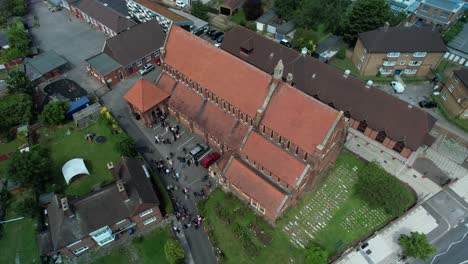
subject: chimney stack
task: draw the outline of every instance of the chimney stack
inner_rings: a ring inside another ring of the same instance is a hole
[[[308,49],[305,47],[303,47],[301,51],[302,56],[306,56],[308,52]]]
[[[277,81],[281,80],[283,75],[284,67],[282,60],[279,60],[277,64],[274,69],[274,73],[273,78]]]
[[[292,86],[293,84],[293,75],[292,73],[288,73],[286,79],[286,83],[287,83]]]
[[[389,22],[385,22],[384,24],[384,28],[383,26],[385,32],[387,32],[390,26]]]
[[[126,191],[123,183],[122,180],[118,180],[116,183],[118,191],[121,193],[125,201],[126,202],[130,200]]]
[[[62,197],[60,201],[62,210],[64,213],[64,214],[70,218],[74,216],[74,215],[71,209],[68,204],[68,200],[65,196],[63,199]]]

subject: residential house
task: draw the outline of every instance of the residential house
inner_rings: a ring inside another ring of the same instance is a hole
[[[76,257],[85,252],[96,247],[104,246],[118,239],[123,239],[143,228],[161,221],[162,217],[159,207],[159,201],[153,187],[143,163],[135,159],[123,158],[117,167],[112,170],[116,182],[108,185],[83,197],[75,198],[55,194],[47,208],[46,220],[48,229],[38,235],[38,243],[41,256],[54,256],[58,254],[72,258]]]
[[[96,79],[102,83],[110,86],[115,84],[127,76],[126,72],[121,64],[120,64],[108,55],[105,53],[100,53],[85,60],[85,64],[87,72],[91,75],[95,77]]]
[[[189,31],[193,25],[192,21],[169,10],[163,6],[149,0],[126,0],[130,16],[134,18],[140,22],[144,22],[155,19],[159,22],[164,31],[167,31],[171,24],[173,23]]]
[[[262,32],[266,32],[272,34],[274,38],[280,40],[284,38],[292,39],[294,38],[295,28],[293,20],[288,22],[283,20],[277,16],[273,9],[269,9],[268,11],[261,16],[256,20],[256,27],[257,31]]]
[[[135,73],[147,63],[153,63],[159,59],[159,55],[160,49],[164,44],[166,38],[166,34],[160,25],[156,20],[151,20],[147,22],[142,23],[106,40],[103,50],[103,52],[113,59],[124,68],[123,72],[119,71],[115,66],[112,67],[118,70],[113,71],[114,77],[116,73],[120,80],[121,77],[125,78]],[[107,79],[101,74],[98,79]],[[123,76],[120,76],[121,72]]]
[[[391,10],[398,13],[403,12],[410,14],[414,12],[417,8],[419,5],[419,4],[418,0],[386,0],[386,1],[390,6]]]
[[[452,40],[447,44],[448,51],[444,54],[444,58],[468,67],[468,25],[466,24],[465,24],[462,31],[458,33],[458,35]]]
[[[292,86],[301,91],[344,113],[350,127],[350,131],[354,133],[362,133],[371,139],[372,144],[380,144],[388,148],[391,155],[400,159],[406,159],[421,146],[430,145],[434,139],[429,133],[435,123],[435,118],[418,108],[410,106],[405,102],[378,89],[373,88],[371,83],[365,83],[335,68],[316,59],[293,50],[242,27],[235,27],[226,33],[221,48],[233,55],[268,73],[272,73],[277,60],[281,59],[285,66],[282,79],[288,79],[288,74],[292,74]]]
[[[231,16],[238,12],[240,8],[242,8],[243,3],[244,5],[245,0],[224,0],[219,7],[219,14],[225,15],[227,16]]]
[[[455,22],[463,15],[464,5],[464,0],[422,0],[419,5],[417,9],[410,17],[409,22],[418,26],[423,26],[427,25],[434,26],[443,30],[445,30],[451,25]]]
[[[430,27],[388,27],[388,23],[385,27],[370,31],[358,34],[358,39],[352,57],[352,61],[361,75],[370,76],[374,76],[379,73],[383,75],[392,75],[427,76],[431,71],[437,67],[447,49],[440,36],[439,32]]]
[[[460,70],[454,71],[440,93],[441,97],[446,109],[455,117],[462,119],[468,119],[468,69],[462,69]]]
[[[216,177],[223,185],[236,193],[250,204],[261,214],[274,222],[290,205],[294,205],[301,193],[316,186],[323,171],[334,162],[344,143],[346,135],[346,129],[343,114],[290,86],[290,79],[282,81],[284,65],[281,60],[277,59],[274,76],[260,70],[193,35],[177,26],[173,25],[170,29],[165,47],[161,52],[162,67],[163,71],[156,82],[157,92],[147,90],[148,97],[154,97],[153,102],[148,102],[140,97],[145,88],[138,86],[131,89],[125,96],[131,107],[131,111],[137,115],[139,110],[169,113],[192,132],[199,135],[210,145],[220,150],[224,157],[215,165],[210,168],[210,174]],[[143,120],[148,125],[153,120]],[[156,119],[153,114],[146,117]],[[133,96],[135,88],[137,96]]]
[[[135,22],[123,16],[108,6],[108,4],[100,2],[96,0],[82,0],[73,2],[69,5],[70,10],[74,13],[77,18],[81,18],[90,24],[96,27],[100,31],[109,36],[115,36],[119,33],[132,27],[136,25]]]

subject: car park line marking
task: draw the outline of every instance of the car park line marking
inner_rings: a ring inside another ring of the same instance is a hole
[[[199,159],[198,157],[198,161],[202,160],[204,157],[210,153],[211,148],[207,148],[209,149],[204,153],[206,154],[203,154]]]
[[[152,129],[155,130],[161,126],[161,124],[159,124]]]
[[[180,148],[181,148],[193,139],[195,137],[192,137],[189,139],[177,148],[178,151]]]

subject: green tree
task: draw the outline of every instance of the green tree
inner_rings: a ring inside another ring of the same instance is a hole
[[[345,59],[346,57],[346,49],[344,48],[340,48],[337,54],[336,55],[337,58],[340,59]]]
[[[389,4],[384,1],[386,0],[357,0],[353,5],[351,10],[343,21],[343,32],[344,40],[353,46],[356,41],[358,32],[360,33],[376,29],[383,26],[388,20],[392,14]]]
[[[32,218],[34,218],[37,212],[36,210],[37,206],[36,200],[33,198],[32,197],[28,197],[17,203],[15,207],[15,212],[21,216]]]
[[[347,9],[350,4],[350,0],[330,0],[328,1],[314,0],[303,1],[303,4],[296,14],[295,18],[296,26],[309,29],[316,29],[321,24],[325,25],[325,27],[328,31],[335,32],[340,24],[343,17]]]
[[[197,17],[203,20],[208,21],[209,19],[208,13],[209,7],[205,4],[200,1],[193,1],[191,7],[190,13],[196,17]]]
[[[43,148],[39,146],[31,147],[28,152],[22,152],[17,151],[8,159],[7,172],[10,178],[16,181],[24,187],[31,187],[39,191],[43,191],[46,185],[51,178],[51,165],[52,161],[50,157],[50,153],[48,149]]]
[[[255,20],[260,17],[263,13],[262,5],[262,1],[260,0],[246,0],[243,6],[243,8],[245,15],[246,20],[250,21]]]
[[[116,147],[118,152],[123,156],[128,157],[133,157],[137,156],[138,153],[137,152],[135,142],[133,139],[126,135],[123,135],[121,140],[116,143]]]
[[[21,93],[16,94],[5,97],[0,100],[0,129],[5,130],[9,129],[15,126],[29,123],[32,117],[32,103],[31,98],[29,95]]]
[[[405,186],[402,182],[395,177],[387,173],[381,166],[374,162],[372,162],[367,164],[364,168],[360,169],[358,173],[358,180],[355,186],[357,196],[374,208],[381,207],[389,214],[393,216],[398,216],[404,213],[407,208],[413,203],[414,199],[413,195]]]
[[[316,47],[316,43],[318,42],[319,36],[315,31],[308,29],[298,28],[295,33],[294,35],[293,46],[295,49],[300,50],[305,47],[308,49],[308,54],[310,55],[311,54],[315,51]]]
[[[15,23],[12,27],[7,33],[7,37],[9,46],[14,49],[18,50],[21,54],[21,58],[22,57],[26,56],[29,52],[29,48],[30,40],[29,36],[25,31],[24,26],[23,28],[22,24]]]
[[[10,93],[22,93],[31,95],[32,94],[34,90],[34,86],[31,81],[26,75],[24,72],[20,71],[9,72],[9,77],[10,77],[7,81],[8,86],[9,84],[8,90],[9,88]]]
[[[426,235],[422,233],[415,232],[411,232],[410,236],[402,234],[399,239],[399,243],[403,250],[403,255],[413,257],[423,260],[427,260],[430,256],[436,252],[435,247],[431,244],[429,242]]]
[[[295,15],[296,11],[301,5],[301,0],[274,0],[274,9],[276,14],[281,18],[288,21],[293,19]]]
[[[167,240],[164,246],[164,250],[165,252],[166,258],[170,264],[180,264],[184,262],[184,251],[180,244],[175,240],[174,239],[170,239],[168,240]]]
[[[65,101],[57,101],[55,102],[51,102],[46,105],[40,115],[39,118],[40,121],[48,125],[55,125],[62,124],[65,120],[65,111],[66,111],[68,107],[68,103]]]
[[[311,264],[327,264],[328,260],[328,252],[320,247],[313,245],[309,245],[306,249],[305,255],[306,259],[306,263]]]

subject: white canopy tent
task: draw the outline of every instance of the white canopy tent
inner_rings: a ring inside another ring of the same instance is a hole
[[[87,169],[83,159],[79,158],[74,158],[76,159],[72,159],[67,162],[66,162],[62,168],[62,172],[67,184],[69,184],[72,178],[78,175],[84,174],[89,175],[90,175],[89,171]]]

